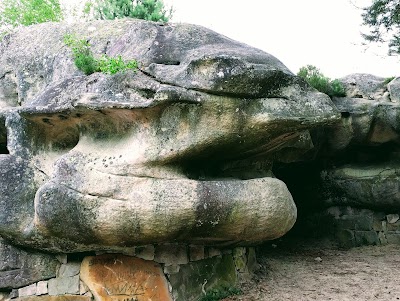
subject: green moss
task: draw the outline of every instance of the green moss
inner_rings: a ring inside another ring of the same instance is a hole
[[[242,293],[241,290],[235,287],[229,287],[223,286],[221,287],[212,289],[212,290],[207,291],[205,296],[204,296],[198,301],[215,301],[219,300],[235,295],[239,295]]]
[[[231,254],[227,254],[220,257],[214,257],[190,263],[186,265],[182,265],[178,273],[169,275],[170,282],[173,288],[173,293],[175,300],[180,301],[209,300],[218,300],[220,299],[201,299],[207,296],[211,298],[214,294],[214,298],[219,294],[222,295],[222,291],[235,287],[237,284],[237,274],[235,264]],[[220,290],[220,293],[215,292]],[[203,294],[205,290],[206,295]]]

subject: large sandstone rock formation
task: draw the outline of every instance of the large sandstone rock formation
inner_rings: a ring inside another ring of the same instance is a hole
[[[1,182],[0,235],[16,244],[52,251],[120,250],[129,246],[176,241],[213,245],[252,244],[283,236],[296,221],[296,208],[290,193],[283,182],[273,177],[269,167],[280,152],[292,159],[312,146],[308,130],[335,122],[339,116],[329,97],[316,91],[294,75],[276,58],[262,51],[232,40],[202,27],[184,24],[160,24],[134,20],[121,20],[76,25],[44,24],[22,29],[4,38],[0,45],[0,88],[1,118],[0,143],[4,153],[0,158]],[[97,73],[85,77],[74,65],[71,51],[63,42],[63,37],[70,33],[89,41],[95,55],[122,56],[125,60],[136,59],[139,63],[139,70],[109,75]]]
[[[399,182],[400,134],[400,107],[398,102],[399,78],[391,80],[367,74],[352,74],[340,79],[346,89],[346,97],[332,98],[333,102],[341,114],[340,120],[331,126],[314,130],[311,134],[314,150],[305,154],[302,158],[302,163],[275,165],[275,174],[287,184],[298,206],[303,227],[298,228],[303,233],[308,233],[311,225],[313,233],[323,229],[325,233],[334,234],[337,240],[344,246],[348,247],[372,244],[400,243],[400,223],[398,219],[400,207]]]

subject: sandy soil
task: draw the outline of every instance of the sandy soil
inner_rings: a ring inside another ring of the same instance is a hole
[[[260,269],[252,279],[242,284],[243,295],[223,299],[227,301],[254,301],[273,301],[334,300],[339,301],[394,300],[400,300],[400,246],[391,245],[387,246],[374,246],[354,248],[349,250],[343,250],[333,247],[285,247],[265,248],[260,252],[258,260],[260,264]]]

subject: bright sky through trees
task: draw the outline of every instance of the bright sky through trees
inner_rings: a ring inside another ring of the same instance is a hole
[[[370,45],[362,46],[363,40],[360,34],[362,20],[361,16],[362,10],[357,8],[370,5],[371,0],[250,0],[246,1],[218,0],[163,0],[167,6],[174,5],[173,22],[180,22],[193,23],[205,26],[232,38],[256,47],[274,55],[295,73],[303,66],[309,64],[317,66],[324,74],[332,78],[344,76],[351,73],[371,73],[375,75],[386,77],[400,75],[400,56],[387,57],[387,48],[383,45]]]

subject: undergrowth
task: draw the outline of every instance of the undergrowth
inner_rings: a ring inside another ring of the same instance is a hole
[[[199,301],[216,301],[235,295],[239,295],[242,293],[240,289],[233,287],[221,287],[219,288],[215,288],[208,291],[206,293]]]
[[[96,72],[100,72],[108,74],[113,74],[130,69],[136,70],[138,66],[136,60],[125,62],[120,55],[116,57],[111,57],[104,55],[99,59],[95,58],[90,48],[90,44],[87,40],[83,39],[77,39],[73,34],[68,34],[64,36],[64,42],[67,46],[71,48],[73,55],[75,66],[85,74],[89,75]]]
[[[384,82],[382,83],[385,85],[386,85],[392,81],[394,78],[395,80],[395,76],[391,76],[393,77],[389,77],[385,78]]]

